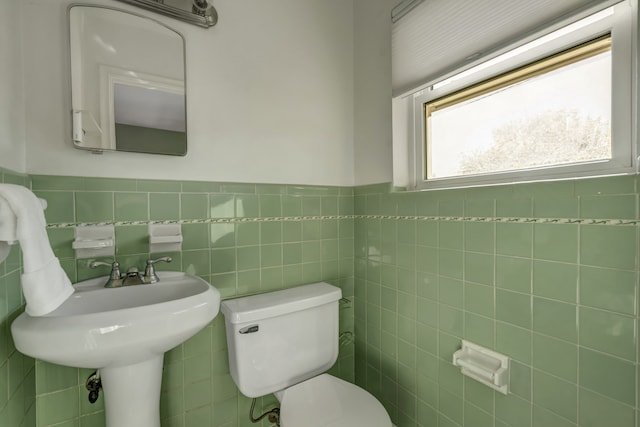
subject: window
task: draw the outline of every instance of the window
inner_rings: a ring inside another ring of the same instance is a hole
[[[426,131],[426,179],[443,178],[527,169],[558,165],[611,159],[611,51],[611,38],[607,36],[512,71],[424,104]]]
[[[394,155],[396,151],[397,126],[406,127],[408,176],[408,187],[416,189],[435,189],[527,181],[559,179],[635,172],[636,148],[632,118],[635,105],[633,78],[636,45],[631,28],[634,7],[627,1],[569,22],[524,43],[517,43],[493,57],[431,80],[409,94],[394,98]]]

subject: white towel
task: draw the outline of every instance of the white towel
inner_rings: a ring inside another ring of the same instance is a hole
[[[0,184],[0,197],[6,200],[16,217],[16,233],[23,255],[23,263],[22,288],[26,303],[26,313],[32,316],[42,316],[54,310],[73,294],[74,289],[51,248],[46,231],[46,223],[41,203],[35,195],[25,187],[9,184]],[[0,217],[4,217],[8,213],[0,211]]]
[[[17,228],[16,217],[8,202],[4,198],[0,197],[0,242],[8,242],[9,244],[13,244],[17,243],[17,235],[16,237]],[[42,205],[42,209],[46,209],[48,203],[43,199],[38,199]],[[1,261],[4,258],[0,258]]]
[[[14,245],[17,240],[16,231],[17,225],[16,221],[16,217],[11,208],[9,204],[4,198],[0,197],[0,241],[7,242]]]

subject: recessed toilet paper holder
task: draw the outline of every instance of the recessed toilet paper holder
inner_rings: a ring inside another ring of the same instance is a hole
[[[462,348],[453,354],[453,365],[460,367],[463,374],[504,394],[508,394],[509,386],[509,375],[510,359],[509,357],[465,340],[462,340]]]

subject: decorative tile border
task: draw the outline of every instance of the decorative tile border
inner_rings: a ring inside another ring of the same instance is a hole
[[[640,220],[606,219],[584,219],[562,218],[545,218],[511,217],[461,217],[439,216],[405,216],[383,215],[356,215],[355,218],[366,219],[386,219],[405,220],[428,221],[472,222],[518,223],[547,224],[569,224],[592,225],[614,225],[635,226],[640,225]]]
[[[334,216],[311,216],[279,217],[239,217],[219,218],[199,219],[177,220],[147,221],[120,221],[110,222],[88,223],[66,223],[48,224],[47,228],[51,229],[68,228],[72,228],[78,226],[102,226],[106,225],[123,226],[145,225],[154,224],[215,224],[269,222],[287,221],[291,222],[295,221],[312,220],[329,220],[352,219],[357,217],[353,215],[336,215]]]
[[[124,221],[89,223],[62,223],[48,224],[46,228],[55,229],[72,228],[78,226],[101,226],[105,225],[124,226],[131,226],[155,224],[223,224],[271,222],[295,222],[317,220],[373,219],[400,220],[431,221],[503,223],[548,224],[604,225],[609,226],[640,226],[640,220],[612,219],[585,219],[563,218],[493,217],[461,217],[439,216],[407,216],[385,215],[332,215],[330,216],[305,216],[283,217],[259,217],[241,218],[237,217],[181,220],[147,221]]]

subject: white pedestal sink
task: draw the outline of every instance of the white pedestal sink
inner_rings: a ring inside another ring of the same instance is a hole
[[[64,304],[46,316],[32,317],[23,312],[13,323],[11,328],[16,348],[26,355],[52,363],[74,367],[99,369],[103,387],[107,427],[160,427],[159,405],[163,358],[165,352],[187,340],[207,325],[219,313],[220,293],[201,278],[178,272],[159,272],[159,283],[113,288],[104,288],[107,277],[88,280],[75,285],[76,291]]]

